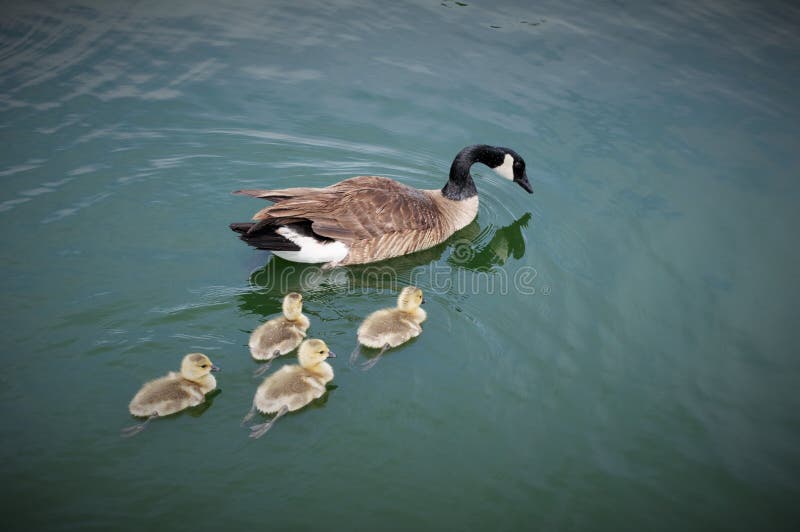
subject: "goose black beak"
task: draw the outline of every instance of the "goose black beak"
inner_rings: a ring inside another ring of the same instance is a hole
[[[528,179],[526,174],[524,174],[519,178],[515,178],[514,181],[515,182],[530,194],[533,194],[533,189]]]
[[[211,371],[213,372],[217,372],[221,370],[221,368],[213,364],[211,366]]]
[[[328,355],[328,357],[336,358],[337,357],[335,353],[334,352],[329,350]]]

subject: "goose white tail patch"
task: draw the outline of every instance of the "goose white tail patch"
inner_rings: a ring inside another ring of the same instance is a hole
[[[513,166],[514,162],[514,158],[509,154],[505,154],[504,160],[502,164],[492,169],[500,176],[509,180],[513,180],[514,178]]]
[[[292,229],[285,227],[280,227],[276,232],[300,247],[300,251],[274,251],[271,253],[288,261],[308,263],[339,262],[345,258],[350,249],[343,243],[338,241],[324,242],[318,240],[311,236],[301,235]]]

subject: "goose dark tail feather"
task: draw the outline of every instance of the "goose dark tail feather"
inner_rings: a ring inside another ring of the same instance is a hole
[[[256,224],[251,222],[244,223],[231,223],[230,228],[234,231],[240,234],[240,239],[249,245],[258,249],[276,251],[299,251],[300,247],[276,232],[277,227],[273,225],[267,226],[261,224],[254,228]]]
[[[231,223],[230,228],[234,231],[241,234],[246,234],[255,224],[251,222],[244,223]]]

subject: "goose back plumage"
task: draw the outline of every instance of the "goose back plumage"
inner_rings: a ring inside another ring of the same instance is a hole
[[[276,203],[257,212],[252,219],[257,220],[242,233],[242,239],[251,244],[274,240],[277,246],[265,248],[279,251],[283,248],[298,249],[296,245],[275,232],[282,227],[306,228],[320,239],[344,243],[348,250],[347,256],[339,264],[345,265],[372,262],[426,249],[443,241],[454,232],[468,224],[477,214],[478,203],[477,196],[456,202],[445,198],[439,190],[418,190],[390,179],[376,176],[358,176],[325,188],[293,188],[274,190],[243,190],[238,193],[270,200]]]

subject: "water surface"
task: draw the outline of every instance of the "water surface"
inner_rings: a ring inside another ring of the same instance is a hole
[[[0,472],[5,523],[16,530],[242,529],[603,530],[779,530],[797,526],[800,351],[794,325],[800,254],[792,236],[798,218],[800,11],[789,2],[671,2],[655,5],[619,2],[311,2],[78,2],[5,2],[0,30],[0,176],[2,359]],[[455,152],[473,142],[509,146],[525,157],[535,196],[476,166],[481,205],[477,220],[443,246],[380,266],[319,273],[247,248],[226,226],[246,219],[263,203],[229,193],[242,188],[326,185],[357,174],[382,174],[425,189],[442,186]],[[346,356],[354,346],[354,332],[364,315],[393,301],[398,287],[414,282],[426,290],[428,318],[422,337],[392,353],[366,374],[336,359],[336,388],[311,408],[287,417],[255,443],[239,425],[257,385],[246,346],[249,331],[278,311],[285,290],[303,290],[312,333]],[[177,368],[183,353],[203,350],[221,367],[220,392],[203,407],[155,423],[133,439],[120,439],[119,429],[132,423],[126,404],[143,382]]]

